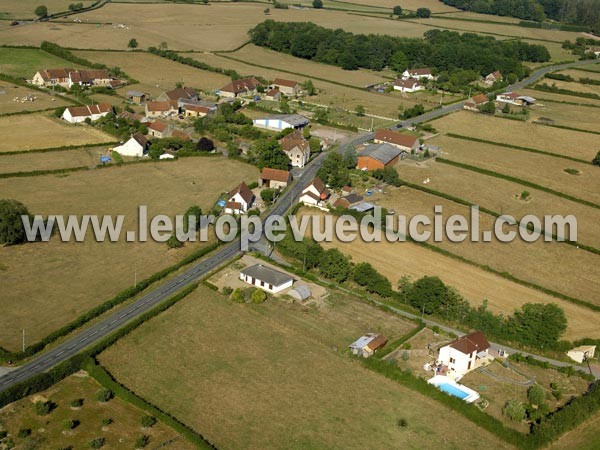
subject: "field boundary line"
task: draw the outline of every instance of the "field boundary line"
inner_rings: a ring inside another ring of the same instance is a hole
[[[580,106],[596,108],[600,108],[600,105],[596,104],[587,103],[581,103],[573,102],[562,100],[555,100],[547,98],[543,98],[537,97],[537,100],[540,101],[553,103],[571,105],[576,106]],[[562,94],[556,94],[559,95],[564,95]]]
[[[581,129],[578,128],[561,125],[551,124],[534,121],[532,122],[536,125],[537,125],[550,127],[572,131],[600,135],[600,132],[591,130]]]
[[[575,197],[570,195],[529,181],[494,171],[485,169],[475,166],[451,160],[441,157],[437,157],[436,160],[441,163],[446,164],[493,177],[516,183],[554,195],[570,201],[594,208],[600,209],[600,205],[593,202]]]
[[[54,152],[65,151],[82,148],[92,148],[96,147],[116,145],[120,144],[120,141],[106,141],[108,142],[88,144],[73,145],[54,147],[26,150],[20,150],[4,152],[0,152],[0,157],[15,155],[20,154],[39,153]]]
[[[591,165],[591,162],[581,159],[562,154],[549,152],[542,150],[500,142],[477,138],[458,134],[454,133],[446,133],[445,135],[452,138],[460,139],[475,142],[489,144],[503,147],[513,149],[559,158],[581,163],[583,163],[587,165]]]

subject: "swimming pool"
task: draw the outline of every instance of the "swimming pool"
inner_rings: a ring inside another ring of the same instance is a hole
[[[428,380],[428,383],[434,385],[442,391],[448,394],[459,398],[468,403],[471,403],[480,398],[479,394],[475,391],[454,381],[446,376],[441,375],[437,375]]]

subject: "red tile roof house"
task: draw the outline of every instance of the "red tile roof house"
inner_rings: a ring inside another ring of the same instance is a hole
[[[438,360],[450,370],[460,375],[462,375],[478,367],[488,359],[488,351],[491,346],[481,331],[477,331],[456,339],[447,345],[440,348],[439,353]]]
[[[168,115],[177,113],[178,109],[177,101],[148,101],[145,105],[145,114],[147,118],[165,117]]]
[[[507,103],[519,106],[526,106],[531,105],[535,103],[536,99],[514,92],[506,92],[508,93],[503,93],[496,96],[496,100],[500,102]]]
[[[499,82],[503,80],[503,78],[501,72],[497,71],[496,71],[487,75],[484,80],[484,84],[487,86],[492,86],[495,82]]]
[[[188,104],[184,106],[185,113],[185,117],[203,117],[215,111],[207,106]]]
[[[299,199],[299,202],[305,205],[318,207],[321,209],[328,210],[325,206],[325,202],[330,194],[325,184],[319,177],[315,177],[303,190],[301,195]]]
[[[470,99],[464,102],[463,109],[468,110],[474,111],[475,112],[479,112],[478,108],[489,101],[487,96],[484,94],[479,94],[474,96]]]
[[[263,168],[259,177],[259,186],[264,187],[275,189],[285,189],[292,180],[292,176],[290,172],[286,170],[277,169],[269,168]]]
[[[159,101],[177,101],[180,99],[195,100],[199,99],[197,92],[193,89],[188,87],[177,88],[169,91],[164,92],[156,99]]]
[[[153,137],[160,138],[164,138],[169,136],[172,130],[172,126],[164,122],[157,121],[147,124],[148,131],[148,135]]]
[[[397,90],[403,93],[411,93],[423,90],[425,90],[425,86],[420,83],[418,79],[410,78],[405,80],[399,79],[395,80],[394,85],[394,90]]]
[[[112,150],[124,156],[142,157],[146,153],[148,146],[148,142],[147,138],[143,135],[138,132],[132,135],[131,135],[130,139],[121,145],[113,148]]]
[[[282,93],[287,96],[297,96],[300,91],[300,84],[295,81],[276,78],[272,83],[272,87],[277,89]]]
[[[69,73],[69,88],[76,84],[82,86],[98,86],[111,87],[111,78],[109,75],[108,70],[103,69],[99,70],[88,70],[74,71]]]
[[[242,182],[233,190],[228,195],[228,200],[225,206],[225,214],[244,214],[250,209],[255,199],[254,195],[245,182]]]
[[[69,123],[82,123],[88,118],[92,121],[98,120],[100,118],[105,116],[113,111],[112,106],[108,102],[95,105],[81,106],[70,107],[65,109],[61,117]]]
[[[416,78],[420,80],[424,79],[429,80],[434,80],[436,77],[433,76],[431,69],[427,68],[421,68],[417,69],[408,69],[404,71],[402,75],[402,79]]]
[[[412,150],[416,151],[419,149],[420,143],[417,137],[392,131],[385,129],[381,129],[376,132],[374,139],[374,142],[379,144],[386,143],[395,146],[400,150],[407,153],[411,153]]]
[[[302,168],[307,164],[310,158],[311,151],[309,142],[304,138],[303,133],[299,130],[295,130],[295,131],[287,135],[280,140],[281,147],[290,159],[292,166]]]
[[[281,99],[281,93],[277,87],[266,92],[265,97],[266,100],[275,101],[280,101]]]
[[[97,86],[112,87],[111,81],[117,81],[110,77],[108,70],[103,69],[91,70],[77,70],[70,68],[64,68],[60,69],[47,69],[37,72],[32,79],[31,83],[38,86],[44,86],[49,87],[59,85],[69,90],[75,84],[83,86]]]
[[[219,96],[224,97],[231,98],[235,98],[239,96],[249,96],[257,94],[257,89],[260,83],[255,77],[249,77],[251,78],[246,78],[235,80],[221,88],[218,93]]]
[[[76,69],[70,68],[64,68],[62,69],[47,69],[39,71],[32,77],[31,83],[37,86],[45,86],[47,87],[57,85],[67,88],[69,85],[69,73]]]

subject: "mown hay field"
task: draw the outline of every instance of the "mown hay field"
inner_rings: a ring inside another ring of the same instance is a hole
[[[45,0],[41,3],[37,0],[21,0],[17,1],[3,1],[0,7],[0,18],[21,19],[28,19],[37,17],[34,12],[37,7],[42,4],[46,6],[49,14],[53,14],[68,11],[68,6],[74,2],[71,0]],[[75,3],[82,3],[84,7],[88,7],[95,2],[92,0],[79,0]]]
[[[81,371],[60,381],[48,389],[17,401],[0,410],[0,421],[18,448],[89,448],[91,440],[102,436],[105,440],[105,447],[124,450],[134,448],[138,437],[146,434],[149,438],[149,446],[154,447],[175,440],[166,447],[187,450],[197,448],[160,421],[151,427],[141,429],[141,417],[147,413],[120,398],[114,398],[105,403],[96,400],[96,395],[103,387],[85,372]],[[50,400],[57,405],[48,416],[40,416],[35,413],[34,402]],[[63,423],[69,420],[76,420],[80,422],[73,430],[65,430]],[[22,429],[31,429],[30,437],[19,437],[18,432]],[[70,407],[71,401],[82,398],[83,404],[79,407]],[[101,423],[105,419],[112,419],[112,423],[108,425]]]
[[[591,165],[499,146],[475,142],[443,136],[439,136],[428,142],[442,147],[443,157],[447,159],[522,179],[585,200],[600,204],[600,178],[596,172],[596,168]],[[565,169],[574,169],[579,171],[580,175],[572,175],[566,172]]]
[[[62,151],[35,153],[26,153],[0,156],[0,173],[29,172],[39,170],[53,170],[66,168],[87,166],[91,167],[100,163],[100,156],[106,155],[108,151],[108,146],[94,146]]]
[[[381,376],[338,354],[343,349],[333,349],[312,338],[292,315],[282,317],[278,310],[291,307],[314,329],[322,328],[321,311],[312,311],[299,305],[286,306],[272,300],[262,305],[236,304],[201,285],[196,291],[161,315],[147,322],[100,355],[100,361],[125,385],[183,422],[199,431],[219,448],[242,448],[253,449],[276,448],[394,448],[400,441],[407,447],[438,448],[442,445],[459,447],[466,436],[475,434],[480,437],[472,446],[505,447],[497,438],[433,400]],[[369,395],[355,395],[357,385],[369,387]],[[409,425],[405,430],[397,426],[399,418],[405,418]],[[450,414],[455,418],[450,422],[446,419]]]
[[[592,72],[587,70],[568,69],[570,70],[564,70],[555,73],[570,76],[578,81],[580,78],[587,78],[595,80],[600,81],[600,72]]]
[[[546,101],[552,101],[560,103],[560,102],[575,103],[578,105],[591,105],[600,106],[600,99],[587,98],[583,97],[577,97],[570,95],[560,94],[536,90],[534,89],[523,89],[519,91],[521,94],[531,96],[537,99],[538,103]]]
[[[502,214],[509,214],[518,219],[531,213],[542,220],[545,215],[574,215],[577,220],[577,241],[583,244],[595,247],[600,249],[600,209],[567,200],[555,195],[520,184],[441,163],[432,162],[418,167],[409,163],[405,165],[398,166],[398,171],[402,179],[420,185],[428,178],[427,188],[438,191],[460,198]],[[528,191],[529,199],[523,201],[519,198],[523,191]],[[594,169],[590,164],[589,170]],[[472,165],[477,165],[475,160]]]
[[[31,79],[40,70],[51,68],[62,68],[66,67],[78,69],[82,67],[55,56],[40,49],[0,47],[0,72],[12,76],[25,79]],[[8,36],[8,32],[0,32],[0,39],[4,41],[4,37]],[[20,42],[16,45],[22,45]]]
[[[39,111],[53,108],[57,108],[72,105],[59,96],[52,96],[43,92],[30,89],[26,87],[7,83],[0,81],[0,115],[28,111]],[[35,97],[35,101],[23,100],[31,96]]]
[[[510,144],[542,150],[547,152],[560,154],[591,161],[597,151],[597,135],[567,130],[489,116],[481,114],[476,114],[466,111],[453,113],[431,122],[432,126],[442,133],[452,133],[500,143]]]
[[[182,83],[186,86],[193,87],[200,90],[215,90],[231,81],[228,76],[198,69],[182,64],[148,53],[84,51],[74,53],[91,61],[105,64],[110,67],[119,67],[127,74],[141,83],[128,86],[119,91],[120,95],[125,95],[126,91],[131,89],[146,92],[155,97],[167,90],[174,89],[177,83]]]
[[[446,5],[440,1],[436,0],[405,0],[401,2],[402,9],[416,11],[417,9],[422,7],[427,8],[433,13],[458,11],[456,8]],[[391,9],[399,3],[395,0],[351,0],[351,3],[366,4],[374,6],[383,7]],[[340,0],[338,3],[344,2],[344,0]]]
[[[547,84],[553,86],[555,86],[560,89],[563,89],[580,93],[600,95],[600,86],[596,85],[585,84],[573,82],[569,82],[557,80],[545,79],[537,84]],[[581,97],[571,96],[571,98],[575,98],[579,99]]]
[[[45,113],[31,114],[0,117],[0,134],[3,138],[0,144],[0,152],[4,152],[66,146],[90,144],[115,141],[115,138],[95,128],[85,125],[72,125]]]
[[[573,128],[592,131],[600,133],[600,121],[597,119],[600,114],[600,108],[592,106],[563,104],[556,102],[540,100],[535,108],[531,110],[530,121],[535,121],[541,118],[548,118],[554,120],[555,125],[572,127]]]
[[[28,343],[36,341],[76,318],[80,314],[109,299],[125,288],[173,264],[205,245],[198,242],[189,242],[181,249],[169,249],[165,243],[154,242],[148,235],[148,242],[125,243],[125,230],[138,230],[138,206],[147,204],[149,219],[157,214],[183,214],[191,205],[199,205],[205,213],[212,207],[220,194],[230,190],[243,180],[250,182],[256,179],[258,172],[256,168],[246,164],[222,158],[198,157],[169,162],[136,164],[72,173],[66,175],[0,179],[0,190],[5,198],[12,198],[24,203],[32,214],[72,214],[125,215],[120,241],[96,243],[89,232],[84,242],[61,242],[58,235],[48,242],[31,243],[3,248],[0,277],[4,292],[0,300],[0,328],[2,332],[0,346],[14,350],[20,348],[21,329],[27,329]]]

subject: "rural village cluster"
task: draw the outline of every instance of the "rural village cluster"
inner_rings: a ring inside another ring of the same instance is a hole
[[[235,1],[110,1],[22,0],[0,4],[0,212],[0,449],[294,449],[437,448],[599,449],[600,397],[600,130],[600,0],[413,0]]]

